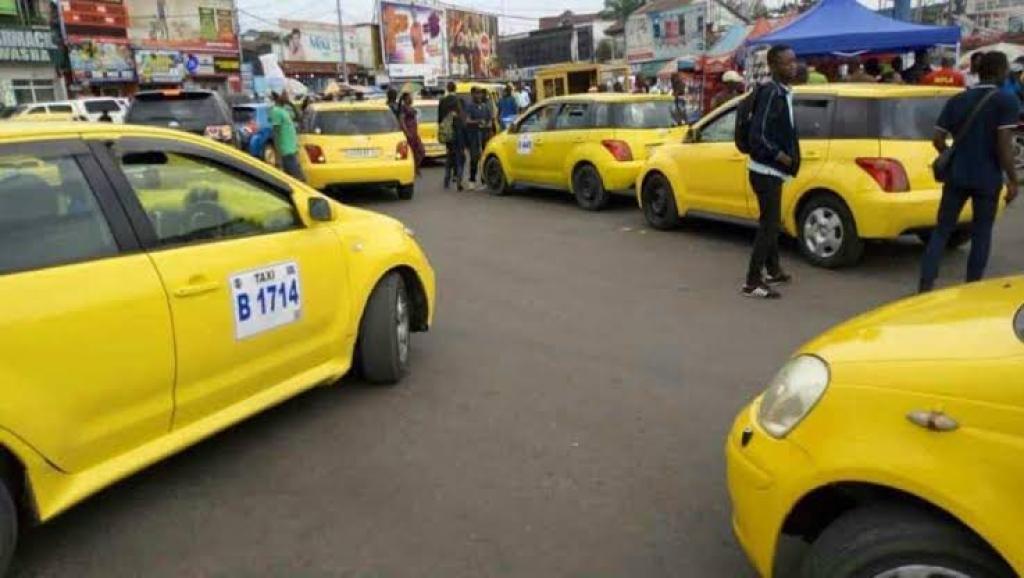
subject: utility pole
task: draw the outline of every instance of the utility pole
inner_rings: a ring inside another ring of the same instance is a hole
[[[348,79],[346,59],[346,53],[344,27],[341,6],[341,0],[337,0],[337,13],[339,30],[340,46],[340,76],[343,84],[348,84]]]

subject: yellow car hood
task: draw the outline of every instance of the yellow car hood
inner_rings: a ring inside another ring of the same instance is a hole
[[[804,351],[813,353],[832,363],[867,362],[878,363],[901,361],[912,362],[974,361],[1004,359],[1024,356],[1024,344],[1014,330],[1014,316],[1024,303],[1024,277],[1012,277],[954,288],[900,301],[853,319],[824,334],[805,346]]]

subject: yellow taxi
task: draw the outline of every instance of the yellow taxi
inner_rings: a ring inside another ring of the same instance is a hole
[[[434,312],[434,271],[409,230],[391,218],[339,204],[249,155],[195,135],[160,128],[100,123],[0,124],[0,345],[4,352],[0,373],[4,402],[0,407],[0,574],[11,559],[19,520],[46,521],[106,486],[243,419],[319,384],[330,384],[356,366],[370,383],[396,383],[409,371],[410,332],[428,330]]]
[[[445,157],[447,151],[446,146],[438,141],[438,108],[439,102],[436,100],[418,100],[414,102],[414,107],[418,113],[418,133],[424,146],[426,158],[432,159],[436,159]]]
[[[814,265],[836,268],[858,262],[866,239],[892,239],[911,233],[926,239],[935,223],[942,186],[933,179],[930,166],[936,155],[931,143],[934,126],[943,105],[958,89],[918,86],[855,84],[797,86],[794,93],[794,117],[801,144],[802,160],[799,175],[784,186],[782,206],[784,232],[798,239],[801,252]],[[699,217],[756,223],[759,212],[758,203],[748,180],[747,159],[733,144],[737,99],[733,99],[690,128],[684,142],[661,148],[649,161],[637,178],[638,200],[648,223],[656,229],[672,229],[682,217]],[[964,227],[951,239],[954,245],[969,241],[969,231]],[[969,209],[960,218],[965,227],[971,218]]]
[[[529,186],[569,191],[581,207],[588,210],[600,210],[606,206],[612,193],[623,191],[631,192],[637,177],[649,155],[665,144],[680,141],[685,131],[673,99],[669,96],[610,93],[588,93],[544,100],[519,117],[508,129],[490,140],[483,154],[483,180],[493,194],[504,194],[514,186]]]
[[[413,154],[395,116],[385,103],[377,101],[315,103],[310,106],[302,119],[299,137],[299,157],[307,182],[318,190],[357,185],[380,185],[394,187],[400,199],[408,200],[413,198],[415,190],[415,168]]]
[[[746,553],[763,577],[839,578],[874,577],[1009,578],[1024,574],[1024,534],[1019,527],[1024,515],[1024,388],[1024,276],[968,285],[898,302],[836,327],[801,348],[769,384],[765,392],[739,414],[726,443],[728,483],[733,505],[732,527]],[[793,570],[773,569],[784,548],[799,543],[782,536],[801,538],[808,546],[803,556],[785,563]]]

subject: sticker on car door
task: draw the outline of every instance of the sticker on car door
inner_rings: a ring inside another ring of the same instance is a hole
[[[519,136],[517,143],[517,151],[519,155],[527,155],[532,154],[533,150],[533,141],[531,136],[527,134]]]
[[[239,273],[230,277],[234,310],[236,339],[241,340],[297,321],[301,318],[302,304],[301,284],[298,265],[294,262],[286,262]]]

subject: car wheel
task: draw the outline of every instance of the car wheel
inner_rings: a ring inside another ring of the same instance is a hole
[[[483,166],[483,178],[484,182],[491,194],[498,195],[503,195],[509,193],[509,188],[506,176],[500,161],[497,157],[492,155],[488,157]]]
[[[18,512],[11,491],[10,486],[6,483],[0,483],[0,576],[6,575],[7,570],[13,558],[17,543],[18,533]]]
[[[798,225],[798,233],[801,252],[814,265],[827,268],[836,268],[854,264],[862,257],[864,245],[858,234],[854,218],[844,203],[833,195],[817,195],[808,202],[801,212]]]
[[[367,303],[360,326],[359,348],[359,362],[365,378],[372,383],[387,384],[397,383],[408,373],[411,329],[411,304],[404,281],[400,274],[393,272],[387,275],[377,284]]]
[[[278,167],[278,159],[276,151],[272,143],[267,143],[264,147],[262,157],[264,162],[271,166]]]
[[[971,233],[970,229],[955,229],[946,243],[947,249],[957,249],[963,247],[971,241]],[[930,230],[916,233],[923,244],[927,246],[931,238],[933,232]]]
[[[802,563],[800,578],[1010,578],[1016,575],[981,539],[957,524],[924,510],[889,503],[855,509],[841,516],[823,531],[811,546]]]
[[[663,174],[654,172],[644,180],[641,196],[641,202],[645,218],[652,227],[659,230],[669,230],[678,226],[680,219],[671,183]]]
[[[593,165],[584,164],[575,169],[572,176],[572,191],[580,207],[586,210],[595,211],[603,209],[609,203],[609,196],[604,187],[603,182],[597,170]]]
[[[415,183],[407,185],[399,185],[397,188],[397,195],[400,200],[410,200],[414,197],[415,191]]]

